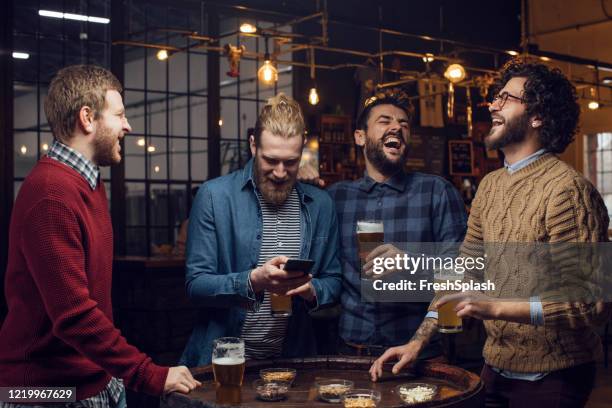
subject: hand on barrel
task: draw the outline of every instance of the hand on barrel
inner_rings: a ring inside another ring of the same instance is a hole
[[[170,367],[164,386],[164,393],[167,394],[173,392],[177,392],[186,394],[198,387],[202,385],[199,381],[195,380],[188,368],[183,366]]]
[[[377,258],[387,259],[388,258],[394,259],[398,255],[403,258],[404,253],[394,246],[390,244],[384,244],[375,248],[370,252],[366,258],[366,262],[363,267],[363,271],[368,278],[379,279],[398,271],[395,269],[390,269],[384,268],[384,270],[381,274],[377,274],[373,272],[374,264],[374,259]]]
[[[292,272],[283,270],[282,268],[289,258],[285,256],[278,256],[271,259],[261,266],[256,268],[251,271],[250,276],[251,284],[254,292],[259,293],[265,289],[272,293],[281,295],[292,294],[301,294],[306,292],[310,287],[309,283],[312,278],[311,275],[300,272]],[[296,293],[295,288],[299,288],[299,293]]]
[[[322,178],[321,180],[318,170],[311,165],[307,164],[299,168],[298,175],[298,180],[302,182],[314,185],[322,188],[325,187],[325,182]]]
[[[372,381],[377,381],[383,374],[383,369],[384,363],[390,360],[398,360],[396,364],[392,367],[392,373],[395,375],[399,373],[403,368],[413,363],[417,358],[424,344],[422,341],[416,341],[414,340],[402,346],[391,347],[384,352],[372,365],[369,371]]]
[[[438,308],[449,302],[458,302],[454,309],[457,313],[457,317],[463,318],[470,317],[482,320],[487,320],[498,319],[500,311],[499,308],[501,301],[496,301],[490,297],[478,292],[463,292],[442,296],[433,307]]]

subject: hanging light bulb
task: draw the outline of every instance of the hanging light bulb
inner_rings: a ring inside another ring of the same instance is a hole
[[[454,84],[460,82],[466,78],[466,72],[463,66],[459,64],[450,64],[447,68],[444,74],[445,78]]]
[[[242,23],[240,27],[240,32],[248,34],[251,34],[256,33],[257,29],[257,27],[251,23],[245,22],[246,23]]]
[[[445,78],[449,81],[449,94],[447,104],[447,115],[450,120],[454,117],[454,84],[458,83],[466,78],[466,73],[464,68],[459,64],[450,64],[447,68],[444,74]]]
[[[314,106],[318,104],[319,100],[319,96],[317,92],[315,78],[315,60],[314,49],[312,46],[309,50],[310,70],[310,76],[314,86],[310,89],[308,99],[309,103]]]
[[[266,84],[270,84],[278,80],[278,72],[276,68],[273,64],[271,60],[270,55],[268,51],[268,39],[266,36],[265,41],[265,47],[264,64],[259,68],[258,73],[258,79]]]
[[[168,50],[164,49],[160,49],[157,53],[156,56],[158,60],[163,61],[167,60],[169,56],[169,54]]]
[[[317,91],[315,87],[314,87],[310,89],[310,90],[308,99],[310,104],[313,105],[317,105],[319,101],[319,97],[317,93]]]
[[[269,59],[266,59],[263,65],[259,68],[258,73],[258,79],[266,84],[270,84],[278,80],[278,72],[276,68]]]

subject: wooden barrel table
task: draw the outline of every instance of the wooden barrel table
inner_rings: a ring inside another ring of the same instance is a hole
[[[345,379],[353,381],[356,388],[367,388],[381,391],[382,397],[378,407],[405,407],[395,389],[397,385],[414,382],[424,382],[438,386],[438,394],[432,401],[408,405],[412,407],[433,407],[474,408],[484,406],[484,394],[482,382],[478,376],[461,368],[445,364],[425,361],[420,362],[407,371],[395,376],[385,374],[382,381],[372,383],[367,372],[375,358],[362,357],[329,356],[303,359],[286,359],[255,361],[247,361],[241,395],[241,407],[267,407],[290,408],[307,407],[326,408],[341,407],[341,404],[332,404],[318,400],[314,382],[320,379]],[[192,373],[204,385],[188,395],[174,393],[167,396],[161,401],[161,408],[214,407],[216,397],[212,366],[193,368]],[[297,375],[286,399],[276,402],[260,401],[252,385],[259,376],[259,371],[265,368],[293,368],[297,370]],[[392,364],[387,364],[384,371],[390,373]]]

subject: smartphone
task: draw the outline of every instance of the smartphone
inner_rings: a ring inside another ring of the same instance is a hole
[[[305,259],[289,259],[285,265],[284,270],[292,272],[303,272],[304,275],[309,273],[315,263],[313,260]]]

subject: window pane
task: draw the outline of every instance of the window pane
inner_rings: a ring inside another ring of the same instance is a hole
[[[170,148],[171,150],[169,159],[170,163],[170,180],[188,180],[188,139],[184,138],[170,138]]]
[[[239,136],[239,132],[237,120],[237,109],[239,101],[232,99],[221,99],[221,116],[223,119],[221,129],[221,139],[231,139],[236,140]]]
[[[187,92],[187,55],[184,51],[171,56],[167,62],[169,65],[169,74],[171,79],[169,82],[169,92]],[[183,43],[182,46],[186,45],[186,41],[180,41]]]
[[[192,180],[201,181],[207,180],[208,176],[208,169],[207,140],[204,139],[200,140],[195,139],[191,141],[191,176]]]
[[[132,128],[132,133],[140,134],[144,134],[145,130],[145,111],[144,100],[145,96],[144,92],[132,91],[125,91],[124,98],[125,98],[124,103],[126,110],[126,116]]]
[[[150,137],[150,143],[147,148],[149,160],[149,169],[148,174],[151,179],[158,180],[166,180],[168,177],[166,138],[158,137]]]
[[[170,111],[169,120],[170,118],[170,135],[175,136],[187,136],[188,134],[187,120],[188,108],[188,98],[185,96],[172,96],[169,101]]]
[[[23,84],[16,84],[14,87],[14,127],[18,129],[36,129],[38,125],[37,120],[37,89],[35,85]]]
[[[206,63],[206,55],[202,54],[199,52],[191,52],[189,58],[190,70],[189,74],[190,78],[190,92],[195,93],[200,93],[204,94],[206,90],[206,74],[207,70]]]
[[[144,228],[126,228],[126,241],[127,246],[126,251],[127,255],[138,256],[143,256],[147,255],[147,251],[146,232]]]
[[[156,58],[157,50],[147,50],[147,72],[146,85],[148,90],[166,91],[167,89],[166,73],[167,61],[161,61]]]
[[[126,225],[131,226],[142,226],[146,225],[145,198],[145,183],[129,182],[125,184],[126,194]]]
[[[37,132],[15,132],[14,137],[14,177],[25,177],[32,169],[37,161],[38,150],[37,145]]]
[[[207,133],[207,99],[202,97],[193,97],[192,95],[190,102],[190,110],[191,108],[190,118],[191,126],[190,131],[191,137],[206,137]]]
[[[154,135],[167,135],[166,123],[167,123],[166,95],[159,93],[149,93],[147,101],[147,125],[148,127],[147,134]]]
[[[144,89],[144,70],[145,66],[144,61],[145,49],[138,47],[126,47],[125,50],[124,86],[127,88]]]
[[[190,193],[186,184],[171,184],[170,187],[171,206],[170,217],[170,225],[180,226],[181,222],[185,220],[188,216],[188,197]]]
[[[125,151],[124,155],[125,165],[125,177],[129,179],[145,179],[145,163],[146,139],[142,136],[133,136],[127,135],[124,139],[124,147]]]
[[[166,226],[169,224],[168,215],[168,188],[166,184],[150,184],[150,209],[151,225],[158,226]]]

